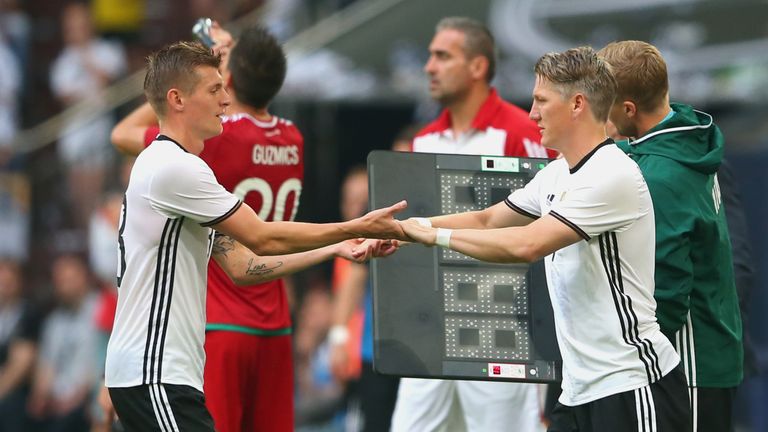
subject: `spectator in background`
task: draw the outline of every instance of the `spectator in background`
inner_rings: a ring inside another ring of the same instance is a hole
[[[356,266],[350,261],[342,259],[335,259],[333,264],[332,285],[334,306],[330,334],[335,335],[331,339],[330,364],[334,377],[341,383],[355,383],[360,379],[361,367],[361,342],[365,316],[362,300],[365,287],[351,282],[353,274],[362,273],[362,279],[367,278],[367,266]],[[358,166],[351,169],[342,183],[340,197],[340,213],[343,220],[348,220],[366,212],[368,205],[368,184],[366,167]],[[356,399],[355,389],[347,387],[348,398]]]
[[[30,211],[31,199],[31,185],[26,175],[21,172],[3,172],[0,168],[0,236],[3,240],[0,244],[0,256],[12,257],[18,260],[24,260],[28,256],[29,244]]]
[[[397,395],[399,379],[395,377],[379,375],[373,369],[373,332],[372,299],[368,265],[345,261],[347,265],[334,265],[334,279],[338,279],[333,309],[332,326],[328,339],[330,346],[330,364],[334,377],[341,382],[348,382],[353,389],[349,393],[353,401],[358,401],[362,418],[362,426],[353,430],[367,432],[389,432]],[[343,219],[348,220],[365,213],[368,206],[368,176],[365,166],[351,168],[344,181],[341,192],[341,211]],[[361,340],[353,340],[347,324],[355,311],[362,306],[363,310],[363,320]],[[362,362],[357,380],[350,376],[350,363],[359,359]],[[358,353],[350,353],[348,345],[351,341]],[[347,414],[354,416],[354,409]]]
[[[31,426],[26,410],[26,405],[33,367],[35,363],[41,318],[24,298],[20,263],[3,257],[0,261],[0,432],[25,432],[30,430]]]
[[[390,150],[394,151],[407,152],[411,150],[411,146],[414,138],[419,131],[423,129],[423,125],[414,124],[405,127],[398,132],[394,139]]]
[[[330,346],[326,338],[330,326],[332,311],[332,305],[328,287],[316,280],[309,287],[304,295],[298,313],[295,340],[296,374],[296,431],[333,430],[339,429],[338,416],[343,406],[343,388],[334,380],[330,370],[329,357]]]
[[[53,64],[51,74],[51,86],[53,93],[65,107],[88,101],[64,126],[59,138],[58,149],[60,159],[66,167],[69,199],[74,206],[74,219],[77,227],[85,228],[102,192],[106,170],[111,167],[114,151],[109,144],[110,131],[114,123],[111,112],[94,116],[91,112],[101,110],[104,105],[101,91],[126,70],[126,58],[122,46],[96,37],[88,7],[83,3],[69,3],[62,12],[62,35],[66,45]]]
[[[46,425],[45,430],[60,432],[81,432],[91,428],[87,413],[93,387],[103,372],[103,364],[97,363],[97,335],[94,323],[94,316],[97,300],[85,260],[74,254],[63,254],[55,259],[52,266],[52,277],[56,306],[44,323],[40,346],[40,353],[28,406],[30,413]]]
[[[106,351],[114,320],[117,303],[116,275],[118,271],[117,261],[114,255],[114,249],[118,239],[118,228],[124,194],[116,192],[109,192],[104,197],[100,206],[96,209],[91,217],[89,227],[89,260],[98,288],[98,299],[94,319],[94,324],[97,330],[97,344],[96,351],[98,364],[103,365],[106,360]],[[91,413],[95,424],[107,427],[104,423],[112,420],[105,418],[112,413],[106,413],[94,399],[91,409]],[[100,379],[93,391],[97,394],[104,388]],[[122,167],[130,169],[131,163],[127,162]],[[123,184],[127,185],[127,177]],[[125,160],[132,161],[132,157]]]
[[[524,110],[501,99],[491,82],[494,77],[496,60],[494,39],[488,29],[479,22],[463,17],[444,18],[437,26],[435,35],[429,47],[430,57],[424,68],[430,80],[430,95],[445,108],[438,118],[421,131],[413,141],[412,150],[418,152],[498,155],[522,157],[554,157],[556,153],[541,146],[539,129]],[[509,430],[534,431],[541,430],[538,385],[492,382],[441,380],[406,379],[401,380],[392,426],[394,432],[418,430],[455,430],[460,427],[453,419],[462,418],[470,430],[494,431]]]
[[[4,35],[4,29],[0,20],[0,90],[0,238],[4,239],[0,247],[0,256],[12,256],[17,259],[26,259],[28,252],[30,190],[29,181],[21,171],[21,158],[15,157],[12,145],[18,131],[18,124],[17,109],[20,91],[22,84],[22,72],[18,58],[13,52],[10,45]]]
[[[27,3],[22,0],[0,0],[0,33],[6,40],[10,49],[16,56],[20,64],[22,70],[26,69],[29,45],[29,37],[31,25],[29,17],[22,8],[22,3]]]
[[[0,73],[0,169],[3,169],[11,156],[11,145],[16,135],[18,129],[17,112],[18,97],[22,81],[21,71],[19,61],[12,51],[1,31],[0,31],[0,65],[2,65],[2,70]]]

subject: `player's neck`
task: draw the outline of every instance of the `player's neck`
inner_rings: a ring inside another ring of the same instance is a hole
[[[574,128],[569,140],[568,144],[559,149],[566,160],[570,168],[575,167],[586,156],[607,139],[605,132],[605,123],[593,123],[595,124],[582,125],[582,127]]]
[[[172,139],[188,152],[193,154],[198,155],[202,152],[204,144],[204,139],[194,136],[187,127],[182,124],[166,119],[165,121],[161,121],[159,125],[159,133]]]
[[[668,100],[652,111],[646,112],[638,112],[636,122],[638,138],[642,137],[644,135],[650,130],[655,127],[664,120],[671,110]]]
[[[453,131],[456,136],[466,132],[471,128],[473,120],[488,97],[491,89],[487,86],[478,86],[471,87],[464,97],[447,107],[451,117],[451,122]]]
[[[239,113],[245,113],[255,118],[260,121],[268,122],[272,119],[272,115],[269,112],[267,107],[261,108],[255,108],[246,104],[241,103],[233,99],[233,103],[231,105],[227,110],[228,115]]]

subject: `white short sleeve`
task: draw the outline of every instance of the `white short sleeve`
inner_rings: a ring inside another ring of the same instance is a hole
[[[621,231],[627,228],[644,213],[649,211],[641,209],[640,197],[642,189],[646,188],[645,183],[639,173],[617,171],[612,173],[603,173],[602,177],[586,176],[576,179],[573,185],[559,197],[553,201],[549,214],[571,227],[586,240],[609,231]]]
[[[187,217],[205,226],[216,224],[232,214],[240,207],[241,201],[219,184],[210,168],[199,158],[186,155],[178,160],[167,164],[153,176],[149,194],[149,198],[152,208],[170,218],[175,218],[180,216]]]
[[[515,190],[506,198],[505,203],[511,209],[525,216],[536,219],[542,216],[541,203],[541,197],[544,177],[550,176],[549,172],[556,169],[556,165],[561,162],[557,160],[552,162],[539,172],[521,189]]]

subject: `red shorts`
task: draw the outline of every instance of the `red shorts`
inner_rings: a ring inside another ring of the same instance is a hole
[[[263,431],[268,432],[294,432],[293,385],[293,366],[291,336],[259,336],[230,331],[211,331],[206,333],[205,349],[206,353],[206,362],[204,372],[204,389],[206,404],[214,420],[217,432]]]

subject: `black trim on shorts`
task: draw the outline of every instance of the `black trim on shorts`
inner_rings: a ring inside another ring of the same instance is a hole
[[[691,432],[692,428],[685,379],[682,369],[678,366],[658,381],[640,388],[612,395],[577,406],[566,406],[558,402],[552,410],[548,432],[603,432],[610,431],[633,432]]]
[[[140,386],[120,388],[113,387],[109,389],[110,397],[120,421],[126,432],[174,432],[179,431],[188,432],[214,432],[214,422],[205,405],[205,399],[203,393],[193,387],[185,385],[157,384],[145,384]]]

